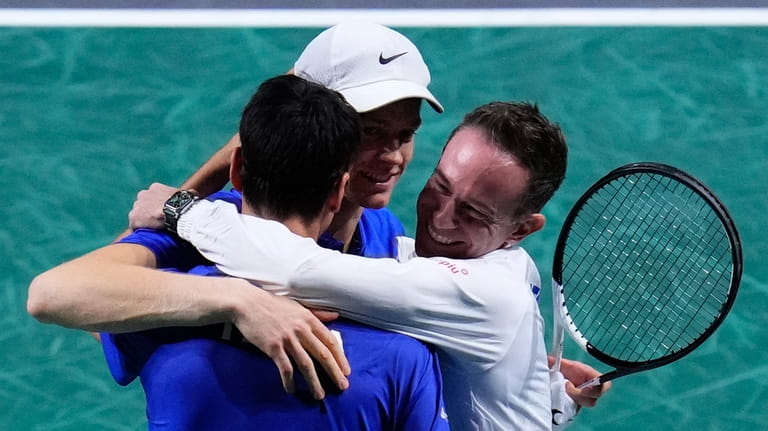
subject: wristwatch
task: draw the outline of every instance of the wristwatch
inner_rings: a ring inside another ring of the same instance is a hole
[[[177,233],[177,225],[179,217],[187,211],[200,198],[195,194],[188,190],[181,190],[176,192],[165,202],[163,210],[164,214],[164,221],[166,229],[174,233]]]

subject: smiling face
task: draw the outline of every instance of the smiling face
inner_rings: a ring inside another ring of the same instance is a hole
[[[480,128],[469,126],[461,129],[450,139],[435,170],[419,196],[417,206],[416,252],[423,257],[440,256],[455,258],[475,258],[497,249],[514,244],[543,225],[543,215],[533,214],[520,221],[513,218],[528,184],[529,174],[514,157],[497,148]]]
[[[362,137],[363,142],[357,158],[351,170],[351,176],[346,194],[348,200],[357,205],[369,208],[381,208],[388,204],[395,186],[412,158],[414,149],[414,134],[421,124],[420,109],[422,99],[404,99],[375,110],[361,114],[361,118],[363,130]]]

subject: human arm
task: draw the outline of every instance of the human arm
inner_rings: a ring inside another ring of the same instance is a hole
[[[335,382],[343,389],[347,384],[344,375],[349,373],[349,367],[336,339],[312,313],[292,301],[272,295],[242,280],[225,277],[204,277],[155,270],[156,258],[150,250],[140,245],[119,243],[107,246],[54,268],[36,277],[30,285],[27,309],[34,317],[43,322],[94,331],[125,332],[168,326],[195,326],[232,321],[249,341],[270,356],[278,366],[286,389],[293,388],[293,369],[290,358],[294,360],[318,397],[324,394],[310,356],[317,358]]]
[[[208,196],[221,189],[226,185],[229,180],[229,172],[231,156],[233,150],[240,145],[239,134],[235,134],[232,138],[181,185],[180,189],[193,189],[202,197]]]
[[[288,294],[310,305],[339,310],[345,316],[382,328],[404,333],[459,354],[470,356],[480,363],[492,363],[504,349],[502,331],[517,327],[514,321],[517,312],[503,297],[529,293],[525,266],[517,264],[512,272],[504,265],[473,260],[428,259],[418,258],[399,263],[391,259],[367,259],[319,250],[312,240],[294,236],[281,224],[238,214],[231,206],[219,203],[200,202],[179,220],[179,233],[191,241],[210,259],[217,262],[224,272],[270,285],[272,289]],[[579,384],[598,372],[584,364],[565,359],[562,371],[570,379]],[[570,396],[580,404],[592,406],[600,393],[582,393],[570,383],[561,380],[557,393]],[[521,286],[522,291],[497,294],[508,289]],[[497,253],[512,254],[511,249]]]
[[[67,327],[98,331],[121,332],[134,331],[162,326],[191,324],[197,322],[204,324],[224,321],[225,313],[217,314],[203,310],[214,309],[212,302],[217,298],[203,295],[215,293],[215,289],[207,288],[224,280],[213,282],[201,278],[155,271],[155,256],[148,248],[134,244],[112,244],[55,267],[35,277],[29,288],[28,309],[33,316],[45,323],[52,323]],[[194,296],[198,298],[198,304],[189,300]],[[204,300],[212,303],[207,307],[203,306]]]
[[[240,145],[239,134],[236,134],[189,178],[179,188],[158,183],[151,184],[148,189],[140,191],[129,214],[129,226],[131,230],[141,228],[164,229],[163,203],[175,192],[182,189],[194,191],[198,196],[206,197],[222,189],[229,180],[230,157],[234,148]],[[120,236],[125,236],[130,230]]]
[[[476,363],[494,363],[509,347],[503,342],[522,315],[511,308],[518,301],[510,300],[518,295],[530,295],[530,287],[526,282],[525,266],[521,271],[510,271],[505,261],[488,259],[484,261],[416,258],[400,263],[393,259],[367,259],[322,249],[310,239],[294,235],[282,224],[239,214],[233,206],[224,203],[200,201],[180,218],[178,226],[179,236],[191,241],[208,258],[217,263],[223,272],[253,281],[271,290],[291,295],[309,306],[338,310],[342,315],[377,327],[407,334],[426,342],[473,357]],[[521,250],[517,255],[526,264],[529,260]],[[465,270],[464,266],[473,265],[475,269]],[[520,290],[511,293],[510,286]]]

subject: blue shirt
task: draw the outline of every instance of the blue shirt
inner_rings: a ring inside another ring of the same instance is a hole
[[[285,394],[276,365],[265,355],[243,340],[236,328],[221,324],[195,328],[163,328],[126,334],[102,334],[102,343],[111,373],[118,383],[126,385],[139,376],[147,398],[147,413],[150,430],[240,430],[244,429],[291,430],[449,430],[443,409],[442,384],[436,355],[423,344],[411,338],[340,319],[329,324],[329,328],[340,332],[346,354],[353,371],[349,378],[350,386],[345,392],[333,392],[331,383],[323,385],[329,393],[323,401],[315,401],[301,376],[296,372],[296,394]],[[190,246],[176,237],[162,232],[141,229],[121,241],[143,245],[154,252],[159,267],[206,276],[222,275]],[[390,212],[385,210],[365,210],[356,234],[359,239],[359,252],[378,257],[394,255],[395,250],[394,237],[403,231],[402,226]],[[229,192],[217,195],[238,204],[239,194]],[[327,236],[327,244],[339,247]]]

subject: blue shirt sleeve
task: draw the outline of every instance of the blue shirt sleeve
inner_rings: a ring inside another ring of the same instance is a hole
[[[118,243],[124,243],[141,245],[147,248],[155,255],[156,261],[157,268],[172,268],[184,272],[195,266],[203,264],[207,261],[192,245],[175,235],[165,231],[161,231],[150,229],[138,229],[129,235],[121,239]]]
[[[158,268],[171,268],[178,271],[185,272],[196,266],[209,264],[210,262],[203,258],[193,246],[172,233],[150,229],[139,229],[117,242],[141,245],[147,248],[155,255]],[[236,205],[241,212],[242,197],[239,192],[232,190],[218,192],[211,195],[206,199],[213,200],[222,200]]]

